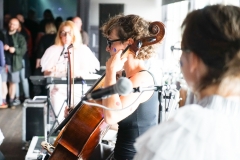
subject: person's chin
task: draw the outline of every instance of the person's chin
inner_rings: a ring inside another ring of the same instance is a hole
[[[110,53],[110,56],[113,56],[117,53],[113,52],[115,53]]]

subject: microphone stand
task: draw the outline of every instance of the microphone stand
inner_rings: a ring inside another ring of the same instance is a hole
[[[158,123],[161,123],[165,118],[165,112],[163,112],[167,109],[163,106],[162,107],[161,101],[162,103],[162,91],[158,91],[158,95],[159,107],[159,112]]]
[[[172,88],[168,85],[163,85],[165,86],[157,86],[145,88],[144,89],[140,87],[134,88],[133,89],[133,93],[137,92],[150,91],[154,91],[158,92],[159,110],[158,124],[164,121],[168,120],[168,118],[172,111],[172,108],[176,104],[173,103],[174,105],[172,105],[172,107],[169,104],[170,104],[170,100],[175,100],[176,98],[179,102],[179,91],[178,91],[175,89],[170,89]],[[164,105],[162,105],[162,99],[164,99],[165,100]],[[176,95],[175,95],[171,92],[176,92]],[[168,115],[167,117],[167,113],[168,111]]]
[[[159,123],[166,121],[167,121],[172,113],[173,110],[176,109],[174,110],[178,109],[179,95],[179,91],[177,89],[173,89],[167,88],[164,90],[164,95],[162,90],[161,94],[161,96],[159,92],[159,101],[161,101],[162,97],[165,101],[163,107],[161,103],[162,102],[159,102],[160,108],[160,119]]]
[[[67,48],[67,52],[62,54],[67,54],[68,61],[67,62],[67,78],[66,76],[67,80],[67,97],[65,101],[63,102],[67,102],[68,107],[70,108],[71,104],[71,82],[72,78],[71,69],[71,61],[69,49],[73,47],[72,43],[71,46],[70,44]],[[57,120],[53,123],[52,129],[51,129],[49,134],[48,135],[48,139],[52,134],[57,132],[58,131],[54,130],[53,129],[58,120]],[[62,111],[64,103],[63,104],[58,114],[59,117],[61,111]],[[59,124],[57,128],[59,128],[60,124]]]

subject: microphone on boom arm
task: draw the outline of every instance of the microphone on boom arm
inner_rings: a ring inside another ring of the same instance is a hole
[[[64,44],[63,49],[60,55],[61,56],[67,52],[67,50],[73,47],[73,44],[67,45],[68,44]]]
[[[144,87],[138,86],[140,87],[133,88],[133,93],[139,92],[150,91],[156,91],[171,90],[175,90],[176,89],[176,85],[165,85],[161,86],[154,86]]]
[[[60,55],[61,56],[66,52],[67,48],[67,44],[64,44],[63,49]]]
[[[126,95],[132,92],[132,83],[128,78],[122,77],[120,77],[116,84],[109,86],[105,88],[101,88],[94,91],[90,93],[83,97],[83,100],[90,100],[94,99],[94,100],[107,98],[108,97],[114,94],[125,95]]]

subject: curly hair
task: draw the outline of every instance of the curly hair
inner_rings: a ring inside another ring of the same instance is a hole
[[[150,23],[139,16],[137,15],[128,15],[124,16],[123,14],[120,14],[110,18],[106,23],[104,23],[100,29],[101,30],[104,37],[106,37],[110,35],[112,31],[112,30],[116,29],[119,38],[122,39],[122,43],[129,38],[131,38],[135,41],[136,40],[142,39],[141,38],[150,36],[149,27]],[[152,45],[148,46],[147,46],[140,48],[138,54],[135,58],[145,60],[145,59],[149,59],[154,53],[154,50]]]
[[[233,70],[233,68],[240,68],[240,31],[240,8],[235,6],[229,5],[221,5],[217,5],[207,6],[205,8],[193,11],[187,15],[185,19],[182,24],[183,31],[182,40],[182,48],[194,52],[197,56],[201,58],[204,63],[208,68],[208,72],[201,80],[201,86],[198,87],[202,89],[211,84],[220,83],[223,78],[231,73],[231,75],[236,74],[236,69]],[[237,60],[237,63],[233,62]]]

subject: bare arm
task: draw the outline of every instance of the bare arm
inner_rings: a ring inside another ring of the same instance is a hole
[[[44,76],[50,76],[52,72],[50,71],[44,71]]]
[[[120,111],[112,111],[104,110],[104,114],[105,120],[108,124],[115,124],[124,119],[131,114],[136,110],[140,103],[144,102],[148,99],[149,99],[153,92],[145,92],[147,93],[143,93],[140,97],[139,96],[140,93],[132,93],[126,96],[120,96],[117,94],[113,95],[107,99],[103,99],[103,105],[109,107],[107,108],[116,109],[121,109],[126,107],[132,104],[138,97],[140,98],[130,107],[127,109]],[[108,61],[106,65],[107,69],[106,72],[105,83],[105,87],[112,85],[116,83],[116,74],[118,70],[120,70],[121,66],[122,65],[123,65],[125,61],[121,59],[119,53],[115,54],[117,55],[111,57]],[[144,86],[148,86],[153,83],[152,77],[147,73],[142,72],[138,72],[140,73],[137,73],[130,79],[133,85],[133,87]],[[120,66],[119,68],[116,68],[116,66]]]
[[[41,66],[40,61],[42,59],[37,58],[39,59],[36,59],[36,68],[39,68]]]

